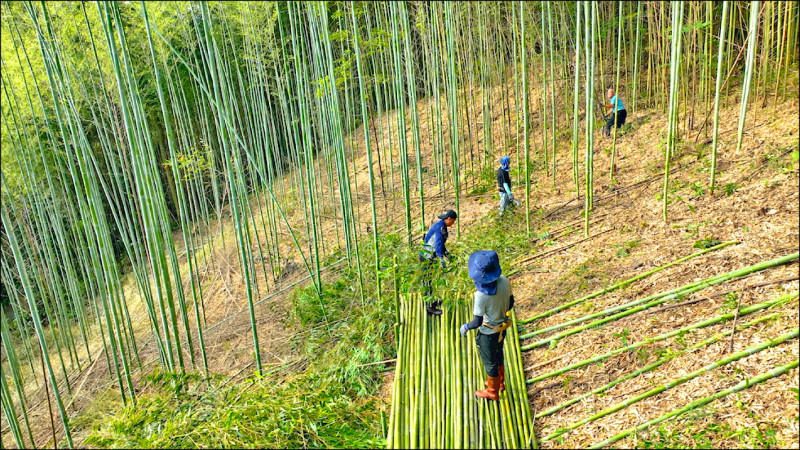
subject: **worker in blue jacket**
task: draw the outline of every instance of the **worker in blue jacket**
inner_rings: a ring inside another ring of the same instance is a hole
[[[445,257],[449,259],[449,253],[445,246],[448,236],[448,228],[454,224],[457,218],[456,212],[452,210],[448,210],[437,217],[440,219],[431,226],[423,239],[423,247],[419,254],[419,260],[423,266],[423,283],[426,297],[430,298],[432,294],[432,272],[436,259],[438,259],[442,268],[446,267]],[[441,305],[441,300],[437,300],[426,304],[427,314],[439,316],[443,312],[437,307]]]

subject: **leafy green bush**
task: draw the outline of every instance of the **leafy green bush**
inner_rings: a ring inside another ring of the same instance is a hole
[[[695,241],[693,248],[702,249],[707,249],[715,246],[721,244],[721,241],[717,239],[712,235],[704,237],[703,239]]]
[[[107,420],[87,439],[86,444],[102,447],[157,448],[257,448],[375,448],[385,445],[380,428],[380,414],[372,399],[362,400],[352,396],[344,384],[336,383],[313,371],[282,383],[264,382],[249,383],[243,382],[226,386],[223,381],[217,380],[206,389],[199,384],[193,389],[176,393],[172,388],[160,386],[150,393],[140,396],[136,408],[129,407]]]

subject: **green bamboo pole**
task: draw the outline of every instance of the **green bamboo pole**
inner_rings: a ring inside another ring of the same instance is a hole
[[[612,313],[618,311],[622,311],[609,317],[576,327],[530,344],[523,347],[523,350],[529,350],[589,329],[608,323],[669,301],[706,288],[724,282],[796,260],[799,254],[795,253],[720,275],[673,290],[651,296],[597,313],[569,321],[546,330],[548,331]]]
[[[18,420],[16,416],[15,408],[11,399],[9,390],[7,386],[7,382],[5,372],[0,375],[0,397],[3,415],[5,416],[13,438],[18,448],[26,448],[25,442],[21,432]],[[32,446],[35,447],[35,442],[31,439]]]
[[[800,333],[800,329],[796,329],[791,332],[751,347],[745,350],[730,355],[683,376],[643,393],[635,396],[623,402],[605,409],[591,416],[571,424],[566,427],[562,428],[542,439],[542,441],[548,441],[556,438],[587,423],[598,420],[638,402],[646,399],[672,388],[687,382],[722,366],[754,354],[768,348],[775,347],[786,341],[797,338]]]
[[[411,31],[408,18],[407,3],[406,1],[400,3],[399,9],[400,13],[404,46],[404,54],[406,83],[408,87],[409,106],[411,110],[412,130],[416,163],[417,180],[419,200],[420,222],[419,231],[425,230],[424,184],[423,183],[418,111],[417,106],[416,87],[414,67],[411,51]]]
[[[736,151],[741,151],[745,121],[747,113],[750,90],[757,43],[757,34],[760,0],[753,0],[750,5],[750,15],[748,28],[747,45],[748,47],[745,62],[745,69],[738,125]]]
[[[683,16],[684,2],[680,1],[677,5],[672,4],[672,35],[671,46],[670,83],[668,117],[668,129],[667,144],[665,149],[664,178],[664,185],[662,194],[663,198],[663,218],[666,223],[668,219],[669,191],[669,176],[671,159],[674,153],[677,140],[678,88],[679,71],[681,59],[681,48],[683,29]]]
[[[521,324],[529,323],[550,316],[563,310],[597,297],[616,290],[624,288],[640,280],[665,269],[710,252],[721,249],[730,245],[736,244],[740,241],[727,241],[712,247],[694,253],[636,276],[622,281],[578,299],[558,306],[535,316],[517,321]]]
[[[557,120],[555,102],[556,81],[554,75],[554,62],[552,12],[551,3],[549,0],[545,2],[547,12],[549,59],[550,90],[551,100],[550,104],[551,108],[551,141],[552,181],[554,187],[556,183],[556,132]],[[545,147],[545,153],[547,151]]]
[[[748,388],[784,374],[796,368],[800,365],[800,359],[794,362],[774,368],[769,371],[752,378],[746,379],[731,387],[706,397],[694,401],[678,409],[669,412],[663,415],[645,422],[611,437],[599,443],[592,444],[589,448],[602,448],[610,445],[630,435],[667,420],[678,416],[724,397],[733,393],[739,392]]]
[[[675,330],[622,347],[600,355],[593,356],[593,357],[526,380],[526,384],[531,384],[560,375],[575,369],[604,360],[615,355],[628,351],[656,342],[662,341],[685,332],[702,328],[720,323],[736,317],[736,313],[732,312],[694,323],[688,326]],[[798,297],[797,293],[782,296],[775,299],[746,307],[739,310],[739,317],[768,308],[778,306],[786,303]]]
[[[619,100],[619,84],[622,44],[622,37],[623,33],[622,28],[623,10],[622,12],[623,2],[619,2],[618,5],[619,6],[617,16],[618,16],[617,35],[617,52],[616,59],[615,82],[615,94]],[[614,119],[613,136],[611,156],[611,161],[609,174],[612,181],[614,181],[616,154],[617,128],[616,124],[618,114],[616,104],[613,113]]]
[[[584,35],[585,43],[584,47],[586,55],[586,86],[585,90],[586,100],[585,110],[586,120],[585,178],[584,226],[584,236],[588,238],[589,226],[589,219],[592,208],[593,186],[593,165],[594,119],[593,115],[594,101],[594,82],[595,72],[594,67],[597,13],[590,2],[584,2]]]
[[[643,373],[649,372],[667,362],[716,342],[734,333],[734,329],[729,329],[711,336],[711,337],[691,346],[670,354],[648,365],[604,385],[596,388],[584,394],[580,395],[540,412],[534,416],[538,419],[553,414],[565,408],[581,401],[593,395],[604,393],[613,387],[628,380],[632,379]],[[740,331],[754,325],[774,320],[781,315],[777,313],[773,313],[756,319],[747,323],[739,325],[735,328],[736,332]]]
[[[635,43],[633,63],[633,79],[632,86],[633,84],[632,103],[632,113],[636,113],[636,107],[638,99],[638,76],[640,48],[641,21],[642,15],[642,4],[641,0],[637,0],[636,26]]]
[[[729,1],[723,1],[723,6],[719,37],[716,80],[714,104],[714,116],[711,161],[709,191],[713,194],[715,187],[717,161],[717,157],[719,122],[720,90],[722,80],[723,58],[725,54],[725,37],[728,13]]]
[[[573,181],[575,184],[575,195],[580,198],[580,185],[579,166],[578,162],[579,156],[578,150],[579,146],[579,98],[580,76],[580,57],[581,49],[580,45],[581,37],[581,14],[582,6],[579,0],[576,5],[575,40],[575,55],[573,99],[573,128],[572,151]]]
[[[528,103],[528,68],[526,60],[527,48],[526,50],[527,37],[525,25],[525,13],[524,8],[525,2],[519,2],[519,10],[521,33],[521,56],[522,74],[523,106],[524,149],[524,168],[525,178],[524,182],[525,186],[525,204],[526,236],[531,237],[531,230],[530,211],[531,207],[530,198],[530,165],[529,146],[530,140]]]
[[[369,117],[366,105],[362,66],[361,61],[360,41],[358,28],[355,15],[355,4],[351,1],[351,17],[353,29],[353,39],[354,43],[356,64],[359,84],[361,111],[364,122],[365,148],[366,149],[368,170],[372,220],[373,250],[375,254],[376,290],[376,294],[379,300],[381,295],[380,258],[377,229],[377,217],[375,203],[375,194],[372,156],[370,148],[369,127],[368,125]]]
[[[457,93],[458,85],[455,68],[456,63],[455,61],[456,55],[455,51],[454,36],[453,4],[449,2],[445,4],[445,29],[447,36],[448,76],[449,97],[448,104],[450,110],[451,138],[451,156],[453,183],[456,213],[460,216],[460,182],[459,143],[460,139],[458,125],[458,110]],[[460,237],[461,231],[461,221],[457,221],[457,236]]]
[[[26,404],[26,398],[24,392],[24,384],[22,375],[20,371],[19,362],[12,340],[7,320],[4,313],[0,317],[0,335],[2,339],[8,365],[11,371],[13,383],[17,394],[21,414],[25,427],[26,433],[33,447],[35,447],[35,442],[32,435]],[[9,392],[8,396],[11,412],[14,414],[13,405]],[[5,374],[3,374],[3,380],[5,384]],[[21,448],[25,445],[17,445]]]
[[[14,256],[19,274],[19,275],[31,313],[41,352],[60,415],[68,447],[72,448],[73,445],[68,423],[68,418],[62,400],[55,374],[50,360],[50,356],[47,342],[44,335],[44,329],[40,319],[40,314],[27,271],[15,234],[15,228],[8,217],[6,208],[1,208],[0,213],[2,216],[2,222],[6,232],[9,246]]]

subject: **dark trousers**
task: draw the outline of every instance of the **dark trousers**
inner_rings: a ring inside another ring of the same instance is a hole
[[[625,123],[627,115],[626,109],[622,109],[616,113],[617,117],[617,128],[621,128]],[[611,132],[611,129],[614,125],[614,113],[612,112],[607,120],[604,130],[606,136],[610,136]]]
[[[499,333],[494,333],[489,335],[478,332],[476,338],[476,342],[481,360],[489,377],[495,377],[499,376],[499,367],[504,365],[503,344],[505,340],[498,342]],[[505,330],[501,333],[505,334]]]
[[[433,271],[436,260],[434,259],[429,259],[420,254],[419,258],[422,268],[422,284],[424,289],[423,292],[426,297],[430,297],[432,294],[432,283]]]

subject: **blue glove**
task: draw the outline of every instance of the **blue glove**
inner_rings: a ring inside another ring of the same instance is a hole
[[[505,190],[507,194],[511,194],[511,190],[509,185],[507,184],[509,183],[503,183],[504,187]]]
[[[462,336],[462,337],[466,337],[468,330],[466,326],[466,324],[462,324],[460,328],[460,332]]]

